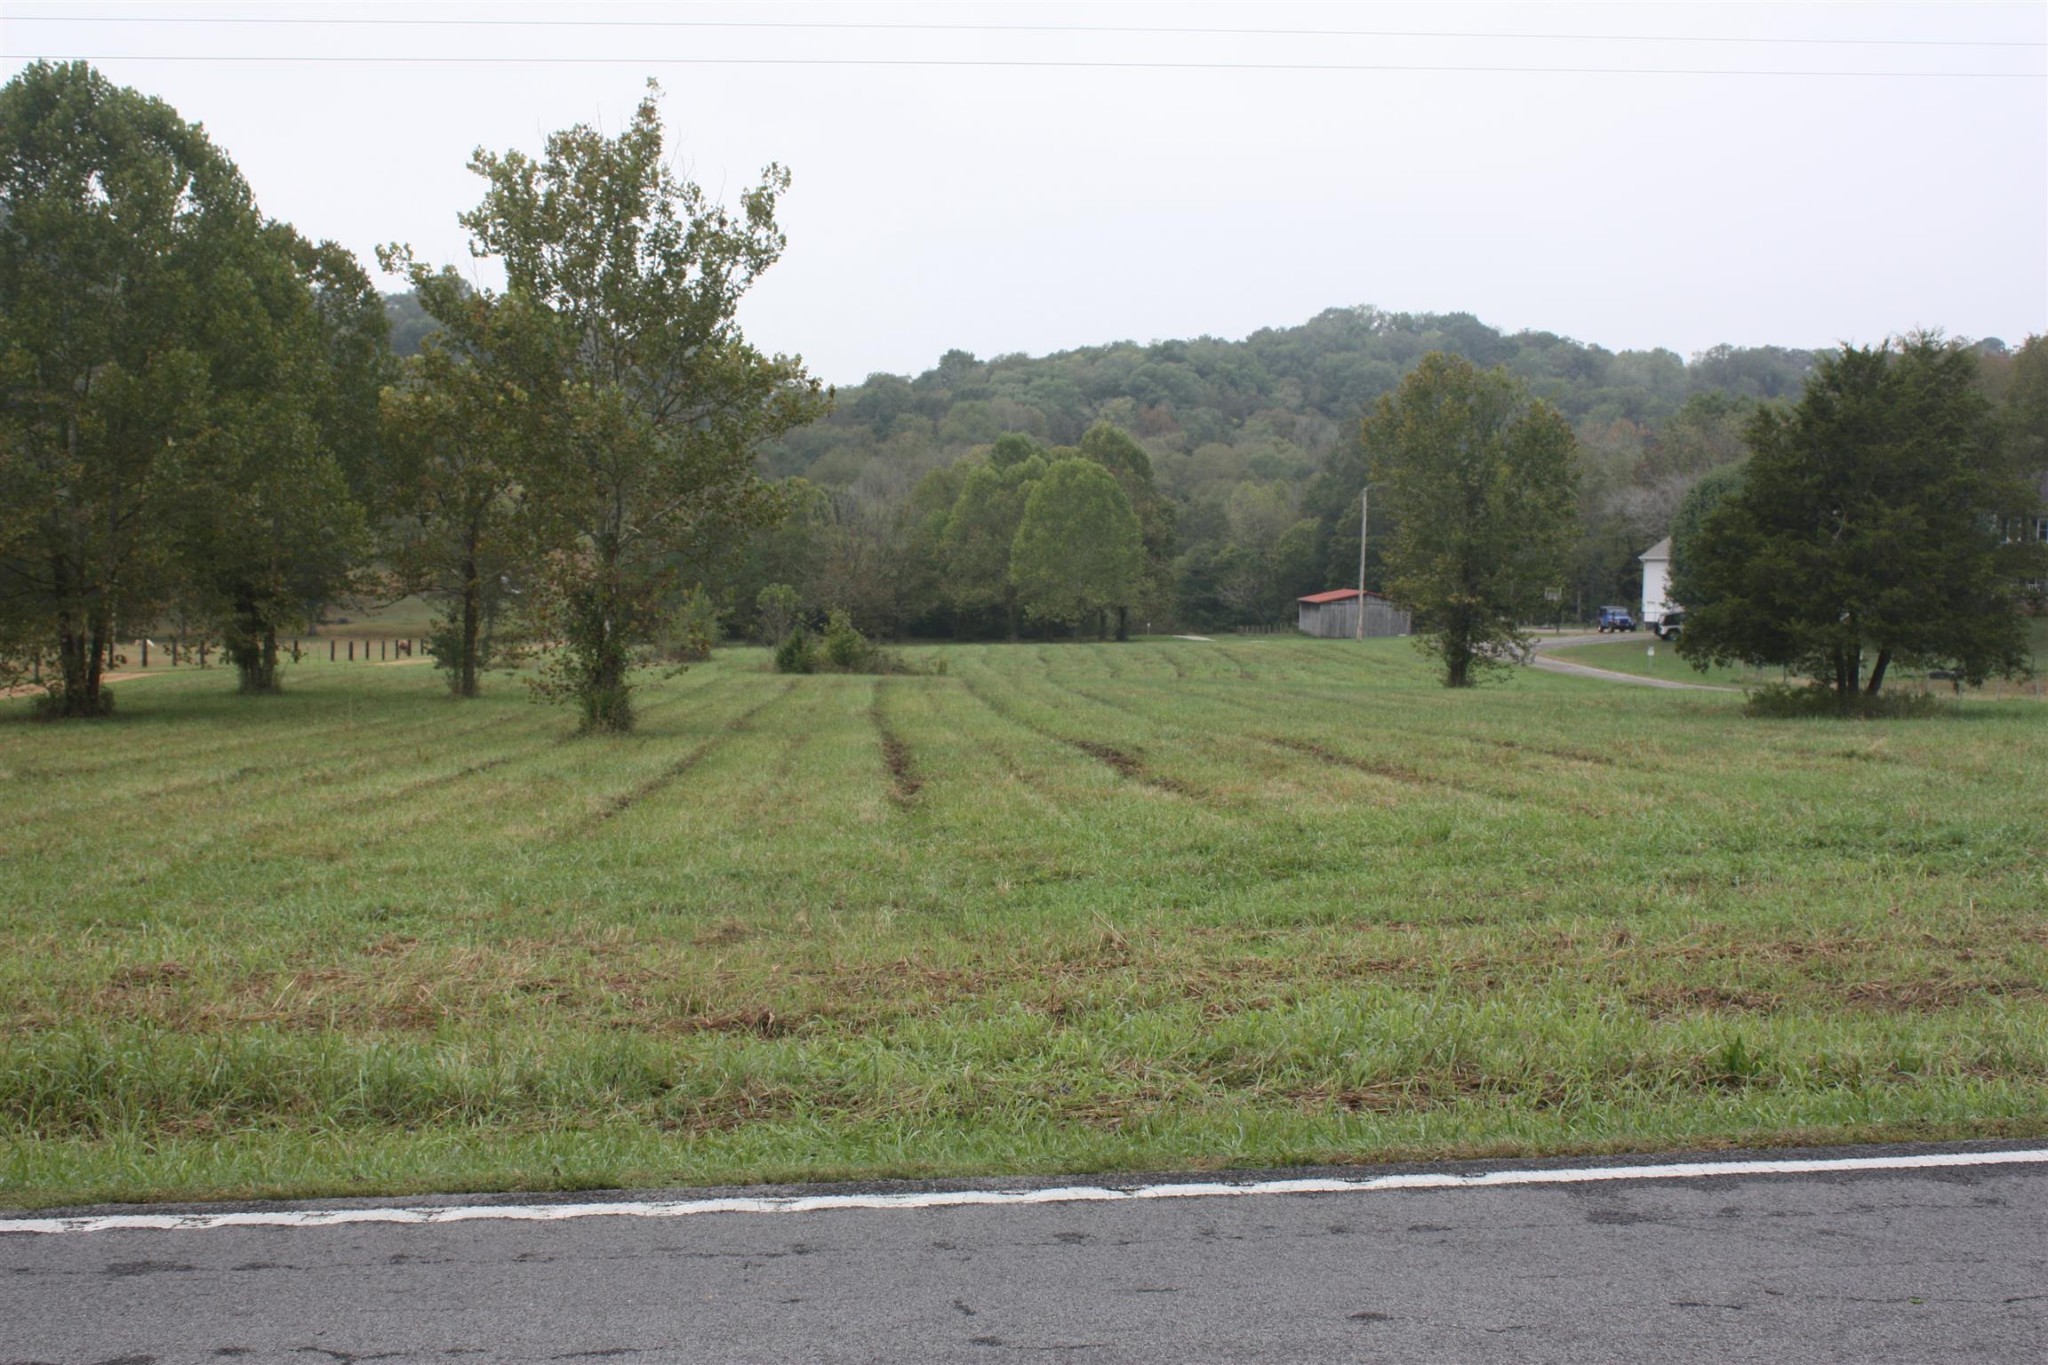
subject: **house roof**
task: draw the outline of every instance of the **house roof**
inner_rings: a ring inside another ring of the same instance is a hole
[[[1671,537],[1667,536],[1659,541],[1639,556],[1641,561],[1669,561],[1671,557]]]
[[[1355,599],[1361,595],[1358,588],[1344,588],[1303,596],[1297,599],[1302,604],[1320,605]],[[1368,592],[1364,595],[1370,598],[1380,598],[1380,594]]]

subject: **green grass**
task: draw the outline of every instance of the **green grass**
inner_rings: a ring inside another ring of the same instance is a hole
[[[1739,695],[1650,691],[1527,671],[1476,693],[1440,690],[1406,643],[1279,639],[946,648],[946,677],[777,677],[749,650],[647,685],[637,735],[570,741],[570,718],[500,680],[481,702],[452,703],[431,668],[300,664],[281,698],[239,699],[221,670],[122,683],[114,722],[48,727],[0,701],[0,1203],[1136,1169],[2048,1132],[2048,712],[2031,700],[1969,706],[1941,719],[1888,724],[1744,719]]]
[[[1666,642],[1646,633],[1614,640],[1555,649],[1548,652],[1559,659],[1601,669],[1680,682],[1735,687],[1785,680],[1782,670],[1775,669],[1760,671],[1737,667],[1711,667],[1702,672],[1678,655],[1675,642]]]
[[[1678,655],[1675,642],[1666,642],[1646,633],[1613,640],[1551,650],[1555,658],[1617,672],[1683,682],[1736,687],[1751,687],[1770,682],[1796,681],[1782,670],[1716,666],[1700,671]],[[2048,697],[2048,616],[2032,618],[2028,623],[2035,677],[2018,681],[1995,680],[1982,688],[1968,690],[1973,698]],[[1945,695],[1951,691],[1947,683],[1929,683],[1920,670],[1896,668],[1888,674],[1888,686],[1894,690],[1928,690]]]

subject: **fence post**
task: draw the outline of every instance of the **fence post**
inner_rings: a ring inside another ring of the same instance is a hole
[[[355,642],[352,638],[348,643],[348,661],[351,662],[355,661]]]
[[[330,662],[335,661],[336,655],[337,642],[330,638]]]

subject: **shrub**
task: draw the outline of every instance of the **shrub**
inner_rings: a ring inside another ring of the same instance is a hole
[[[842,609],[834,609],[830,615],[823,646],[826,663],[837,672],[867,672],[878,653],[877,649],[854,625],[848,613]]]
[[[807,674],[816,672],[817,662],[816,652],[809,633],[803,626],[797,625],[776,649],[774,657],[775,670],[780,673]]]
[[[1779,718],[1914,719],[1949,714],[1952,708],[1937,697],[1922,693],[1892,691],[1873,697],[1862,691],[1845,695],[1822,683],[1789,684],[1773,682],[1747,692],[1746,713],[1754,717]]]
[[[761,588],[756,598],[759,638],[762,643],[773,645],[786,638],[798,619],[799,597],[795,588],[783,583],[773,583]]]
[[[722,628],[719,613],[709,594],[697,586],[687,593],[673,616],[663,624],[654,641],[654,652],[662,660],[672,663],[702,662],[710,657],[712,647]]]

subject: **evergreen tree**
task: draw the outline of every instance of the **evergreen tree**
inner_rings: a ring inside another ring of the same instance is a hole
[[[1962,346],[1923,334],[1875,348],[1850,348],[1822,362],[1790,412],[1761,409],[1746,431],[1752,453],[1740,487],[1707,516],[1673,582],[1674,596],[1688,607],[1679,652],[1695,662],[1785,666],[1824,685],[1845,710],[1859,693],[1877,696],[1894,661],[1946,665],[1970,682],[2024,673],[2028,666],[2022,610],[2028,579],[2042,574],[2044,547],[2011,531],[2039,502],[1977,382],[1976,357]]]

